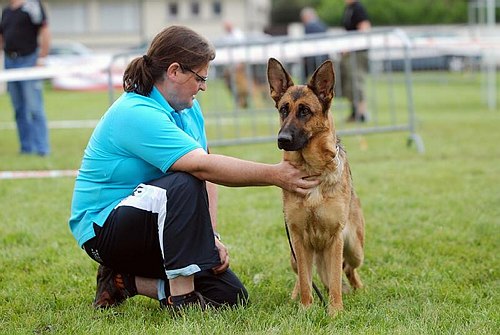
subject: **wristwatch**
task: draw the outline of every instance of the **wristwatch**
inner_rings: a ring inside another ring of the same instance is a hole
[[[221,241],[221,237],[219,233],[214,231],[214,235],[216,239],[217,238],[220,242]]]

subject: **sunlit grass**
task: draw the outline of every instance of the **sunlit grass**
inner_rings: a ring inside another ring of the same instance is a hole
[[[424,141],[426,154],[418,154],[414,147],[406,147],[407,134],[403,132],[360,136],[345,136],[343,142],[349,156],[355,186],[361,198],[366,220],[366,260],[360,272],[366,288],[357,294],[345,296],[345,311],[332,320],[317,300],[307,312],[289,298],[295,278],[289,266],[289,251],[283,224],[280,190],[272,187],[229,188],[220,186],[219,230],[231,253],[232,267],[250,291],[251,304],[248,308],[209,313],[191,311],[184,316],[175,318],[158,308],[158,302],[142,297],[132,298],[116,310],[96,311],[91,307],[95,286],[96,265],[76,244],[67,225],[73,182],[72,178],[9,180],[0,181],[0,334],[158,334],[497,334],[500,327],[500,287],[498,251],[500,247],[500,112],[487,110],[479,87],[454,79],[445,83],[440,80],[415,80],[414,95],[418,119],[418,131]],[[77,169],[91,129],[51,129],[52,155],[46,158],[18,156],[15,130],[1,129],[0,134],[0,170]],[[108,104],[107,93],[73,93],[48,90],[46,94],[47,112],[51,120],[99,119]],[[265,162],[279,162],[281,154],[273,142],[258,144],[212,148],[214,152]],[[7,95],[0,97],[0,122],[11,122],[12,118]]]

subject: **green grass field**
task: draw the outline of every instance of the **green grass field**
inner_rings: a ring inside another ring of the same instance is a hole
[[[446,74],[436,74],[430,76],[439,80],[414,80],[414,97],[418,120],[418,130],[425,144],[426,154],[418,154],[414,148],[406,146],[407,133],[394,133],[346,137],[342,139],[349,155],[355,185],[362,201],[366,222],[366,259],[360,273],[367,288],[344,298],[344,312],[331,319],[316,298],[313,308],[305,310],[289,298],[295,279],[289,265],[289,252],[282,217],[280,191],[274,187],[220,188],[219,230],[231,252],[232,268],[240,275],[250,294],[251,304],[248,308],[206,313],[192,311],[175,318],[158,308],[158,302],[142,297],[135,297],[114,310],[96,311],[90,306],[94,296],[97,265],[78,247],[67,226],[73,182],[73,178],[0,180],[0,334],[500,334],[500,112],[488,110],[483,100],[479,79],[457,74],[448,82]],[[91,129],[54,129],[50,132],[53,154],[46,158],[19,156],[16,134],[13,129],[0,129],[0,170],[77,169]],[[45,97],[49,120],[65,120],[98,119],[108,104],[106,93],[83,93],[55,92],[47,89]],[[278,162],[281,156],[274,142],[262,144],[213,148],[215,152],[265,162]],[[0,96],[0,123],[12,122],[12,113],[7,94]]]

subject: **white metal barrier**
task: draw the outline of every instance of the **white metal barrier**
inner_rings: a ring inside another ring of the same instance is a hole
[[[268,37],[256,40],[248,40],[243,43],[232,43],[216,44],[217,55],[210,70],[208,90],[198,95],[203,107],[210,145],[215,146],[268,141],[275,141],[278,128],[278,117],[274,108],[274,104],[270,98],[266,75],[267,62],[270,57],[278,58],[287,68],[297,83],[305,83],[303,63],[305,57],[320,57],[325,54],[334,61],[337,75],[336,97],[332,109],[336,122],[338,135],[349,135],[399,131],[408,133],[408,144],[414,144],[419,152],[424,152],[424,144],[417,132],[413,99],[411,52],[410,42],[403,30],[391,29],[359,33],[323,34],[307,35],[301,38],[281,37]],[[344,51],[369,50],[370,70],[367,80],[368,121],[361,123],[350,123],[344,122],[347,103],[339,88],[340,68],[338,64]],[[86,63],[38,68],[6,70],[0,73],[0,81],[52,78],[63,75],[82,75],[88,72],[108,68],[109,102],[114,101],[114,79],[117,66],[122,69],[124,62],[140,54],[144,50],[134,50],[115,55],[104,63]]]
[[[408,133],[408,144],[414,144],[419,152],[424,152],[424,144],[417,132],[413,97],[410,42],[403,31],[397,29],[375,31],[367,33],[318,34],[305,36],[300,38],[274,37],[231,44],[216,44],[217,56],[211,69],[209,87],[207,91],[199,95],[205,114],[210,144],[214,146],[269,141],[275,141],[278,128],[278,116],[270,97],[266,76],[267,61],[271,56],[281,61],[293,76],[296,83],[305,83],[304,57],[320,57],[325,54],[334,61],[336,73],[336,98],[333,103],[332,111],[336,120],[338,135],[351,135],[398,131]],[[342,95],[339,81],[341,77],[339,61],[345,51],[369,50],[370,70],[367,77],[368,119],[362,123],[349,123],[345,121],[348,103]],[[390,67],[395,61],[401,61],[401,68],[398,72]]]

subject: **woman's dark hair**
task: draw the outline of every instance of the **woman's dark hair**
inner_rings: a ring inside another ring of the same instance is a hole
[[[212,44],[202,36],[189,28],[182,26],[169,26],[154,37],[148,50],[146,55],[136,58],[130,62],[125,71],[123,78],[123,87],[125,92],[134,92],[145,96],[149,96],[155,83],[162,78],[166,70],[172,63],[177,62],[185,68],[191,69],[195,69],[209,63],[215,58],[215,50]]]

